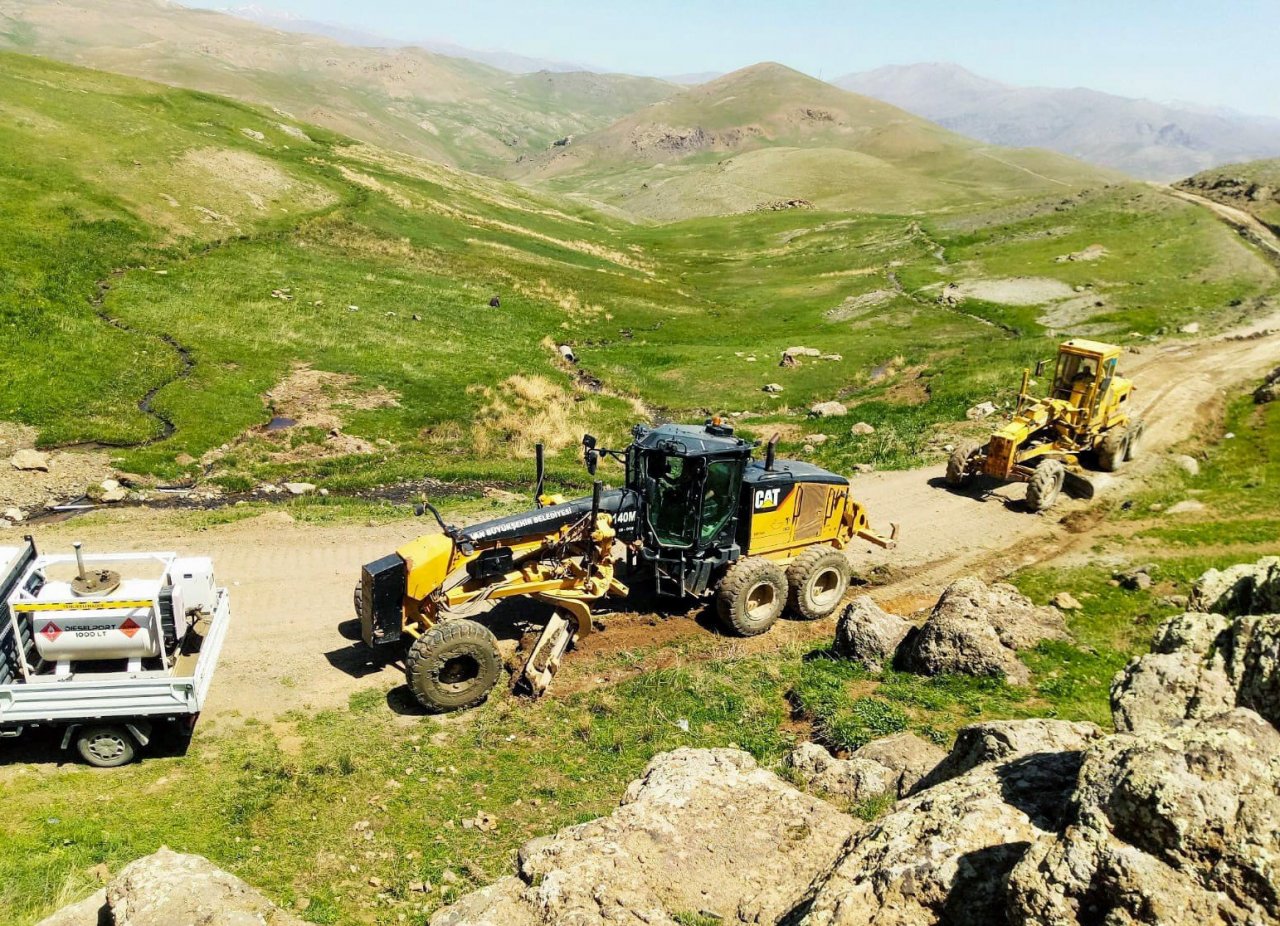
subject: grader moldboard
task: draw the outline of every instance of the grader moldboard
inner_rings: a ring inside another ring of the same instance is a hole
[[[469,618],[483,603],[516,596],[545,602],[554,610],[523,668],[519,683],[535,696],[544,693],[570,644],[592,632],[592,605],[606,597],[622,597],[639,584],[660,595],[695,598],[714,594],[721,624],[730,631],[747,637],[766,632],[788,605],[798,616],[812,620],[830,614],[840,603],[850,582],[851,564],[844,550],[857,538],[885,548],[895,545],[896,525],[888,538],[871,530],[864,507],[851,497],[848,479],[805,462],[775,460],[773,439],[762,462],[751,457],[756,444],[735,436],[731,428],[714,419],[702,427],[667,424],[652,429],[638,425],[626,450],[603,449],[591,435],[583,437],[584,461],[593,477],[601,458],[613,458],[625,467],[625,485],[607,490],[596,480],[591,496],[570,501],[544,494],[543,450],[538,447],[536,509],[464,528],[449,526],[429,504],[442,532],[424,535],[364,567],[355,600],[364,642],[375,649],[410,643],[404,661],[409,687],[421,705],[432,711],[456,710],[482,702],[497,682],[503,668],[495,636],[480,620]]]
[[[1083,339],[1071,339],[1060,345],[1050,395],[1039,399],[1029,394],[1032,372],[1025,369],[1012,420],[994,432],[984,447],[970,442],[957,446],[947,463],[946,482],[955,488],[967,485],[978,475],[1027,482],[1026,506],[1032,511],[1044,511],[1056,501],[1069,477],[1077,491],[1091,497],[1093,488],[1080,464],[1080,457],[1091,453],[1101,471],[1113,472],[1135,456],[1144,425],[1129,413],[1133,383],[1116,373],[1121,347]],[[1041,376],[1051,361],[1045,360],[1036,365],[1035,377]]]

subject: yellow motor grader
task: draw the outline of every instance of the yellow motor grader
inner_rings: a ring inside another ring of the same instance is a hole
[[[652,429],[637,425],[626,450],[603,449],[590,434],[583,438],[584,459],[593,477],[601,458],[612,458],[625,466],[624,486],[607,490],[596,480],[591,496],[570,501],[544,494],[543,454],[538,447],[536,509],[464,528],[451,527],[427,504],[442,530],[416,538],[391,554],[366,565],[355,595],[364,643],[377,648],[409,643],[405,664],[408,685],[421,705],[436,712],[458,709],[484,701],[503,669],[495,636],[477,613],[487,601],[516,597],[547,603],[554,610],[522,670],[520,682],[534,695],[543,693],[571,642],[592,632],[592,607],[606,596],[623,597],[640,584],[661,595],[696,598],[714,594],[720,619],[727,630],[747,637],[767,631],[788,605],[802,618],[816,619],[834,612],[848,588],[852,568],[845,550],[856,539],[891,548],[896,527],[887,538],[870,529],[864,507],[851,497],[848,479],[805,462],[776,460],[771,440],[763,460],[752,459],[756,444],[736,436],[715,418],[702,427],[667,424]]]
[[[1072,338],[1059,346],[1050,393],[1046,398],[1029,395],[1032,371],[1025,370],[1012,419],[993,433],[984,447],[968,441],[956,447],[947,463],[946,482],[953,487],[965,486],[978,476],[1027,482],[1026,505],[1032,512],[1047,509],[1056,501],[1069,475],[1083,477],[1079,469],[1080,457],[1091,454],[1100,469],[1110,473],[1135,456],[1144,425],[1131,415],[1132,382],[1118,375],[1117,366],[1123,348],[1090,340]],[[1052,361],[1045,360],[1036,365],[1035,375],[1038,379]],[[1079,479],[1087,487],[1087,479]]]

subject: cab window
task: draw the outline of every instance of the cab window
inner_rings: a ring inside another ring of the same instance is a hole
[[[708,543],[718,535],[732,516],[736,508],[738,491],[737,480],[739,469],[737,461],[724,460],[713,462],[708,466],[703,488],[700,531],[699,535],[701,543]]]
[[[1096,358],[1073,354],[1062,354],[1059,359],[1055,379],[1054,394],[1056,398],[1067,400],[1083,397],[1091,387],[1097,375]]]

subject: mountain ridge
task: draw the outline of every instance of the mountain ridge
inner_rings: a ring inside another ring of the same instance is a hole
[[[1015,86],[987,78],[950,62],[932,62],[909,65],[894,65],[846,75],[834,81],[837,86],[882,99],[962,134],[993,144],[1042,147],[1146,179],[1172,181],[1220,164],[1280,155],[1280,119],[1242,114],[1229,114],[1216,107],[1184,107],[1116,95],[1085,87],[1064,88]]]

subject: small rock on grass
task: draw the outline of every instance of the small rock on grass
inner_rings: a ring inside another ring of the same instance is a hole
[[[854,436],[863,436],[870,435],[875,433],[875,428],[867,422],[859,422],[852,426],[850,433]]]
[[[289,482],[284,484],[284,488],[292,495],[299,496],[309,494],[316,490],[316,486],[312,484],[303,482]]]
[[[846,415],[848,411],[847,407],[840,402],[832,401],[815,403],[808,411],[811,416],[822,418],[831,417],[838,417]]]
[[[1080,610],[1083,606],[1077,599],[1068,592],[1064,591],[1057,593],[1050,601],[1049,603],[1060,610]]]

